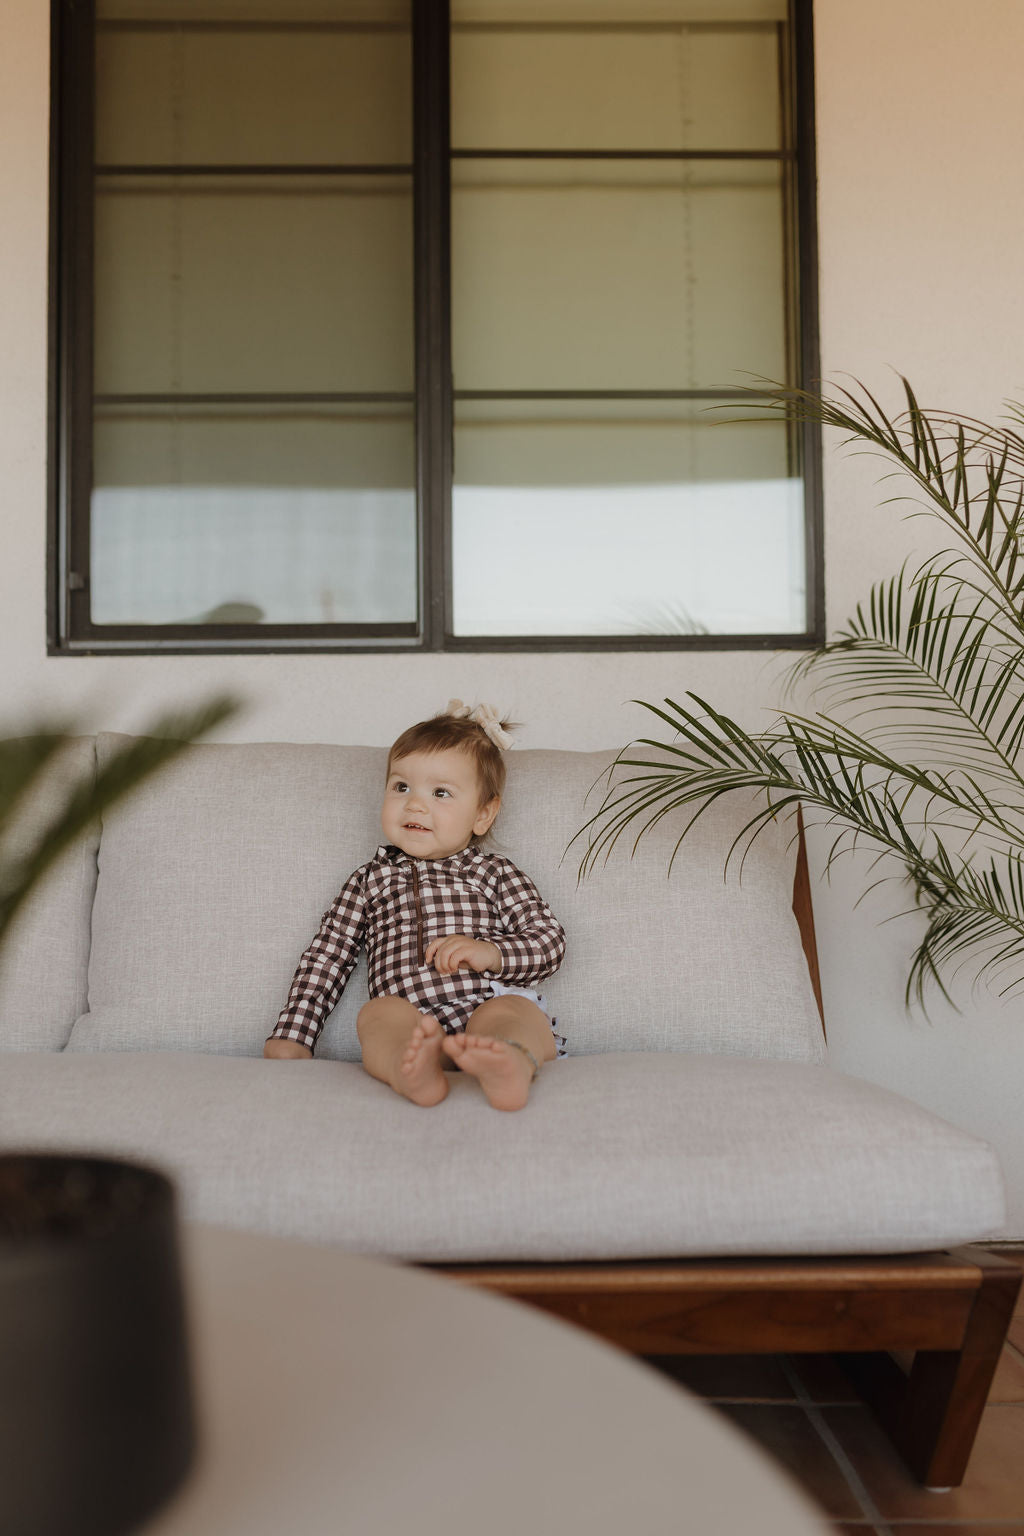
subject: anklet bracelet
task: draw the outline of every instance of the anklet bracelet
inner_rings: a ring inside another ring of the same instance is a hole
[[[506,1039],[506,1044],[520,1051],[528,1058],[532,1065],[533,1070],[531,1079],[531,1083],[537,1078],[539,1070],[539,1064],[537,1059],[531,1051],[521,1043],[515,1040],[510,1039]]]

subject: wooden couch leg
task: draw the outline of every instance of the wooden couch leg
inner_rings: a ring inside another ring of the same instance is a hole
[[[993,1255],[971,1254],[982,1274],[959,1351],[917,1351],[908,1375],[887,1355],[841,1355],[842,1364],[893,1440],[918,1481],[931,1488],[956,1487],[962,1482],[1021,1285],[1021,1269]]]

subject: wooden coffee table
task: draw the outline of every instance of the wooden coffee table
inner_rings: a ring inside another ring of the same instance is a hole
[[[419,1536],[528,1536],[531,1531],[641,1536],[684,1529],[720,1536],[756,1529],[760,1536],[823,1536],[829,1528],[795,1485],[733,1427],[674,1384],[579,1330],[528,1308],[423,1272],[310,1245],[197,1226],[182,1231],[202,1444],[193,1473],[175,1499],[145,1526],[145,1536],[388,1536],[408,1530]]]

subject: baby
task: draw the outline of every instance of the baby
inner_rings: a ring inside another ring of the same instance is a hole
[[[365,945],[370,997],[357,1017],[364,1069],[418,1106],[434,1106],[448,1095],[445,1068],[457,1068],[476,1079],[492,1107],[509,1111],[523,1108],[541,1065],[565,1053],[565,1043],[532,986],[557,971],[565,953],[564,931],[530,880],[510,860],[482,851],[479,844],[495,823],[505,779],[504,752],[512,740],[492,709],[451,700],[445,713],[406,729],[390,749],[381,821],[385,845],[349,878],[299,962],[284,1009],[263,1050],[266,1057],[309,1057]]]

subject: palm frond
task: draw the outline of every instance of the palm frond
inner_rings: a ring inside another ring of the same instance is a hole
[[[769,823],[801,805],[827,833],[824,868],[853,849],[870,847],[878,867],[909,883],[928,927],[911,963],[907,996],[921,1002],[932,983],[946,996],[950,971],[971,960],[980,979],[1010,976],[1010,989],[1024,985],[1024,437],[1024,406],[1011,405],[1009,426],[923,409],[909,381],[901,378],[901,409],[893,414],[863,384],[822,393],[784,388],[762,380],[749,393],[761,408],[837,430],[846,444],[882,456],[898,484],[884,504],[911,508],[908,515],[937,517],[952,537],[948,549],[877,584],[837,636],[800,659],[788,674],[788,702],[768,730],[752,734],[692,693],[681,703],[643,704],[671,734],[668,742],[642,738],[620,753],[604,802],[576,836],[584,842],[581,879],[627,838],[634,854],[641,840],[674,814],[680,818],[669,862],[704,809],[726,795],[744,794],[749,803],[744,827],[724,854],[726,863]],[[811,710],[795,707],[797,688],[810,690]]]
[[[909,772],[903,765],[874,753],[868,758],[854,734],[786,716],[775,730],[754,735],[692,693],[687,695],[702,713],[669,699],[662,707],[634,700],[674,728],[675,738],[670,744],[641,738],[617,757],[604,801],[572,841],[586,840],[580,864],[581,879],[609,857],[626,833],[632,834],[632,849],[666,817],[691,806],[695,808],[676,838],[672,859],[700,814],[722,795],[745,793],[757,807],[729,850],[726,863],[742,841],[799,803],[828,823],[843,827],[829,860],[863,838],[907,861],[928,858],[908,809],[914,791],[927,798],[916,819],[927,824],[927,807],[933,802],[949,804],[965,815],[978,813],[940,774]],[[991,801],[986,812],[997,824],[1003,812]]]
[[[7,740],[0,740],[0,834],[18,812],[28,792],[62,748],[69,733],[67,726],[60,725]]]
[[[1012,629],[1020,625],[1020,601],[1024,594],[1024,482],[1018,460],[1020,439],[1006,428],[987,427],[953,415],[923,411],[908,380],[901,378],[905,409],[897,416],[890,416],[870,391],[858,385],[859,393],[839,387],[829,396],[806,390],[771,387],[757,394],[762,403],[793,418],[813,421],[841,432],[843,442],[877,450],[908,478],[930,514],[937,514],[957,538],[960,559],[975,567],[979,588],[1002,613]],[[914,499],[908,494],[895,498],[903,502]]]
[[[913,955],[905,995],[924,1007],[927,983],[935,984],[949,1002],[953,1002],[943,978],[970,962],[978,982],[999,981],[1001,996],[1019,990],[1024,983],[1024,860],[1017,853],[979,868],[937,859],[929,869],[922,870],[917,900],[929,910],[929,925]]]
[[[0,850],[0,944],[32,888],[67,848],[96,820],[144,781],[175,759],[191,741],[211,731],[238,708],[234,700],[222,695],[193,710],[164,715],[142,737],[130,739],[116,749],[96,775],[78,779],[67,788],[29,840],[28,846],[14,854]],[[66,725],[61,729],[48,726],[0,743],[0,829],[4,828],[22,808],[50,766],[54,764],[72,732]]]

